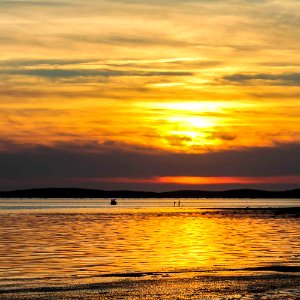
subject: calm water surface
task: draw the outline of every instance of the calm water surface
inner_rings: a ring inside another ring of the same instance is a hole
[[[38,200],[30,199],[16,200],[1,199],[0,206],[0,279],[5,280],[43,278],[96,276],[101,274],[135,272],[184,270],[188,269],[212,270],[271,265],[300,265],[300,244],[299,240],[300,224],[299,219],[292,215],[286,216],[278,216],[272,213],[263,213],[259,210],[249,213],[209,210],[210,207],[269,207],[300,206],[300,200],[231,200],[181,199],[182,207],[173,207],[174,199],[149,199],[139,200],[121,199],[116,207],[110,206],[107,199]]]
[[[220,198],[212,199],[200,199],[186,198],[184,199],[118,199],[118,208],[168,208],[173,207],[175,201],[177,206],[179,200],[182,207],[189,208],[223,208],[256,207],[300,207],[300,199],[218,199]],[[0,211],[10,209],[14,210],[27,209],[48,209],[52,208],[56,209],[67,208],[85,209],[86,208],[111,208],[109,199],[21,199],[0,199]]]

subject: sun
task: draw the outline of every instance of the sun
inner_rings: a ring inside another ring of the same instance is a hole
[[[219,102],[202,102],[180,102],[156,103],[156,108],[157,108],[163,111],[163,116],[165,121],[164,125],[159,128],[160,134],[164,139],[165,146],[175,148],[180,151],[185,151],[197,148],[197,152],[202,147],[212,146],[218,144],[217,140],[213,138],[214,133],[221,124],[221,118],[220,116],[222,108]]]
[[[216,121],[212,118],[200,116],[191,116],[187,113],[179,116],[171,116],[166,118],[167,124],[162,130],[165,135],[177,136],[181,142],[182,146],[186,146],[188,147],[193,146],[210,145],[215,143],[209,139],[213,130],[217,125]]]
[[[138,108],[143,110],[142,120],[143,124],[147,124],[149,131],[147,138],[148,144],[157,149],[171,152],[182,153],[202,153],[227,149],[233,149],[237,139],[241,139],[240,131],[236,132],[239,127],[243,133],[243,129],[239,124],[239,112],[249,109],[249,103],[237,103],[234,101],[214,101],[200,100],[198,101],[176,101],[156,102],[158,101],[138,103]],[[251,142],[247,135],[242,135],[244,143]],[[148,137],[152,137],[150,141]]]

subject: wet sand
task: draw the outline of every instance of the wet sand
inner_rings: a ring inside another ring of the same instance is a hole
[[[151,299],[177,299],[206,300],[219,299],[226,300],[233,299],[256,300],[272,299],[273,300],[283,299],[288,300],[300,300],[300,276],[299,267],[288,269],[279,269],[276,271],[267,268],[249,271],[244,270],[236,271],[231,270],[226,273],[213,272],[210,274],[202,274],[201,271],[188,273],[150,273],[146,274],[138,273],[125,276],[114,274],[114,281],[102,281],[101,278],[91,283],[82,283],[56,284],[29,286],[25,283],[23,287],[18,287],[11,285],[3,286],[0,290],[0,298],[4,300],[7,299],[25,300],[42,299],[63,299],[67,300],[76,299],[92,299],[96,300],[113,299],[126,299],[130,300]]]

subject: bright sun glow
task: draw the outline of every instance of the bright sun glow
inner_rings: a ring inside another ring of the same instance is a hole
[[[160,119],[163,119],[162,125],[159,128],[159,132],[163,139],[163,143],[167,148],[170,147],[179,151],[189,151],[193,152],[192,148],[196,148],[203,147],[215,145],[219,142],[211,138],[218,127],[222,126],[222,116],[223,112],[230,104],[222,102],[207,102],[209,101],[197,102],[187,102],[147,103],[143,104],[144,108],[160,112]]]
[[[217,126],[218,121],[216,119],[207,117],[200,117],[191,116],[187,115],[178,117],[167,117],[168,124],[169,125],[162,129],[163,132],[179,137],[181,140],[181,144],[186,146],[207,145],[211,145],[215,142],[209,139],[213,127]]]
[[[159,103],[153,102],[155,103],[146,104],[146,105],[162,109],[164,109],[172,111],[187,111],[191,113],[200,112],[213,112],[220,111],[225,108],[231,106],[233,106],[229,104],[224,102],[198,101],[198,102],[195,101],[186,101],[182,102],[175,102]]]

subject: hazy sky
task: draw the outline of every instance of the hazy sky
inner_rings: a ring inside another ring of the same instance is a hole
[[[0,0],[0,190],[51,186],[90,187],[105,189],[169,190],[186,188],[211,189],[238,188],[242,187],[276,189],[297,188],[300,183],[300,0],[294,0],[106,0],[81,1],[77,0]]]

